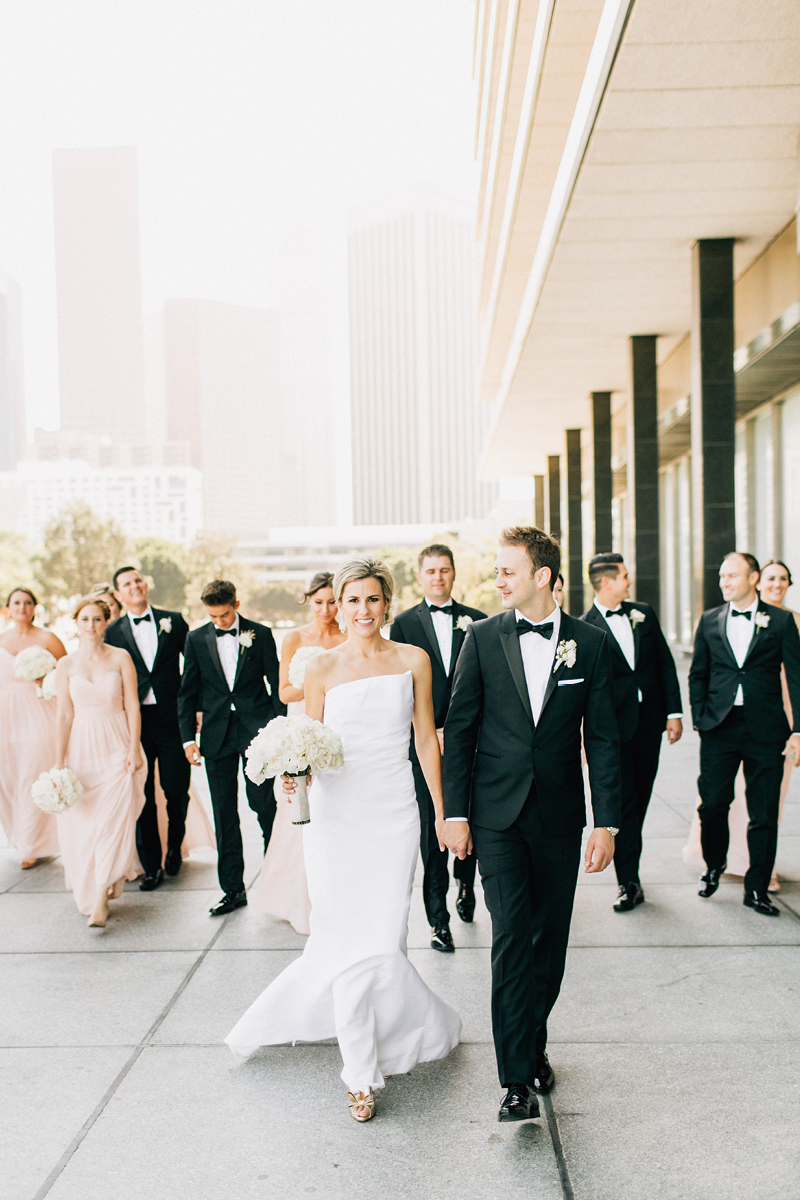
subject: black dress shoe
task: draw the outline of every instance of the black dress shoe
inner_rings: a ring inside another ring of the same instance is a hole
[[[210,915],[215,916],[224,915],[248,904],[246,892],[245,890],[238,892],[230,892],[226,893],[218,904],[210,909]]]
[[[499,1109],[498,1122],[522,1121],[539,1117],[539,1105],[534,1090],[527,1083],[516,1083],[509,1087]]]
[[[710,898],[717,890],[719,886],[721,878],[726,869],[727,864],[723,864],[721,867],[713,868],[707,868],[706,872],[700,879],[701,886],[698,892],[699,897]]]
[[[466,923],[472,923],[476,904],[475,897],[474,886],[460,882],[456,904],[456,910],[461,920]]]
[[[757,912],[763,915],[774,916],[780,916],[780,909],[772,903],[767,892],[745,891],[743,901],[744,905],[752,908]]]
[[[552,1089],[555,1083],[555,1077],[546,1052],[542,1051],[537,1053],[536,1068],[536,1075],[533,1086],[535,1092],[541,1095],[549,1093]]]
[[[139,885],[139,890],[144,891],[151,891],[160,886],[164,878],[164,871],[159,867],[155,874],[146,874],[141,881]]]
[[[613,907],[615,912],[625,912],[630,911],[638,905],[644,902],[645,897],[640,883],[636,882],[632,882],[626,885],[621,885],[619,888],[617,904],[616,902]]]
[[[441,952],[449,953],[455,950],[450,930],[447,926],[442,925],[432,929],[431,948]]]
[[[171,849],[167,851],[164,868],[167,874],[174,877],[179,873],[182,865],[182,857],[180,849]]]

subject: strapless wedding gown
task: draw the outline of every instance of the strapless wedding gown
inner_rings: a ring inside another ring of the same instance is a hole
[[[105,887],[113,898],[121,894],[126,880],[132,880],[142,873],[135,845],[136,823],[144,804],[144,786],[147,770],[143,753],[138,771],[130,774],[125,767],[130,741],[128,725],[123,705],[122,679],[118,672],[107,672],[95,682],[73,674],[69,681],[74,713],[66,763],[83,785],[85,791],[73,807],[58,815],[59,834],[66,885],[73,892],[79,911],[85,915],[91,915],[98,892]]]
[[[337,1038],[343,1059],[342,1079],[352,1092],[384,1086],[384,1076],[406,1073],[418,1063],[444,1058],[458,1043],[462,1026],[458,1013],[427,987],[406,956],[409,907],[419,846],[419,815],[408,752],[413,704],[413,681],[411,672],[352,681],[331,690],[326,696],[324,721],[342,737],[345,766],[316,778],[309,792],[311,821],[304,829],[304,851],[311,903],[310,936],[304,951],[256,1000],[225,1039],[236,1054],[246,1056],[262,1045]]]
[[[56,701],[37,698],[35,683],[18,679],[15,674],[16,658],[4,646],[0,650],[0,819],[10,844],[14,846],[21,861],[56,855],[59,851],[56,816],[42,812],[31,798],[31,787],[42,772],[49,771],[56,763]]]

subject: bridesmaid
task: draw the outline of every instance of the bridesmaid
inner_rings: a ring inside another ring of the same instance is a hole
[[[122,606],[115,596],[111,585],[105,582],[93,585],[89,593],[93,599],[102,599],[107,605],[110,611],[110,618],[109,625],[114,624],[123,615],[123,610]]]
[[[278,779],[276,785],[277,812],[272,834],[259,880],[255,903],[260,910],[290,922],[298,933],[308,935],[310,907],[303,856],[302,827],[291,824],[292,809]],[[309,602],[312,618],[311,622],[286,634],[281,649],[279,697],[287,705],[289,716],[304,714],[304,691],[289,684],[289,667],[294,654],[302,648],[317,647],[321,650],[333,649],[347,639],[336,624],[337,608],[332,585],[332,573],[322,572],[314,576],[302,603]]]
[[[111,613],[104,600],[89,596],[79,601],[74,613],[79,640],[78,650],[60,661],[57,670],[58,726],[57,766],[68,766],[84,786],[84,793],[72,808],[58,816],[60,843],[67,887],[73,891],[79,911],[89,916],[89,926],[105,927],[109,912],[109,898],[121,895],[124,883],[142,873],[135,847],[136,822],[144,804],[145,763],[140,744],[140,714],[135,666],[128,652],[103,643]]]
[[[0,818],[8,840],[18,851],[21,869],[33,868],[39,859],[59,854],[56,817],[41,811],[31,799],[31,787],[40,774],[51,769],[56,759],[56,701],[37,698],[35,683],[18,679],[15,674],[15,659],[19,653],[33,646],[40,646],[60,660],[66,653],[63,643],[52,633],[33,624],[37,600],[32,590],[20,586],[10,593],[7,603],[8,613],[16,628],[0,636],[0,737],[3,743],[0,758]]]

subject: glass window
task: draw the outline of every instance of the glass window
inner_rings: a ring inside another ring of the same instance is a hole
[[[786,562],[796,581],[787,593],[785,604],[796,610],[800,609],[800,390],[788,395],[782,407],[782,520],[783,542],[781,556]]]
[[[754,461],[753,465],[754,519],[755,545],[747,548],[762,562],[774,556],[774,476],[772,422],[772,412],[770,407],[758,415],[753,422],[754,428],[753,445]]]

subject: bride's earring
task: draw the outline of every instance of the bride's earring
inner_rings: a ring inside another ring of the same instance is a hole
[[[338,621],[338,626],[342,634],[347,634],[347,625],[343,615],[340,614]]]

